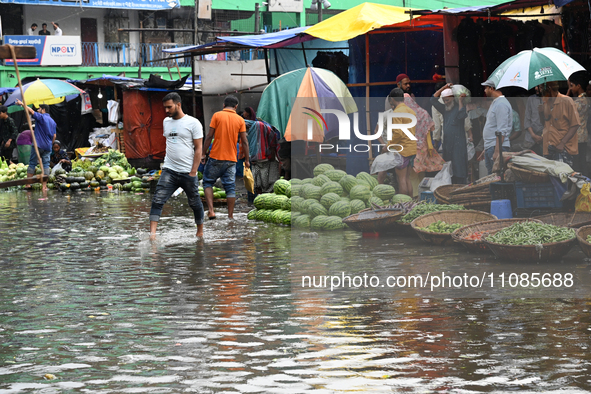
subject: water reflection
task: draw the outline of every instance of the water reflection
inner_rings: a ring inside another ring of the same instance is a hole
[[[204,242],[196,241],[191,211],[181,198],[166,207],[156,243],[147,240],[147,215],[150,203],[149,195],[77,194],[48,193],[46,201],[39,193],[0,193],[0,219],[3,274],[0,278],[0,393],[76,391],[98,393],[164,392],[319,393],[352,392],[464,392],[589,390],[589,301],[583,297],[537,298],[505,297],[498,289],[487,290],[481,298],[467,298],[456,292],[441,293],[436,297],[421,289],[351,289],[301,288],[301,275],[330,275],[344,271],[353,274],[372,272],[381,276],[392,273],[473,270],[497,271],[512,268],[490,256],[470,255],[457,248],[427,248],[414,238],[366,239],[352,232],[323,235],[318,239],[300,238],[287,228],[247,222],[243,214],[231,225],[226,219],[206,223]],[[581,275],[589,270],[580,250],[573,250],[561,264]],[[56,375],[56,380],[45,380],[46,373]]]

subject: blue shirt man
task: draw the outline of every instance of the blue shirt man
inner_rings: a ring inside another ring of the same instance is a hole
[[[486,122],[483,129],[484,151],[484,157],[489,176],[491,174],[494,162],[498,156],[500,150],[505,151],[510,151],[510,145],[509,137],[512,131],[513,123],[513,119],[512,108],[509,102],[504,96],[501,91],[496,89],[494,82],[488,80],[482,84],[485,88],[485,94],[489,97],[494,98],[493,102],[490,107],[486,116]],[[498,146],[496,132],[502,133],[501,142],[502,148]]]
[[[38,150],[41,157],[43,168],[43,173],[49,175],[50,156],[51,154],[53,143],[56,137],[56,124],[49,114],[49,106],[45,104],[40,104],[36,113],[32,108],[24,106],[21,100],[16,100],[16,104],[23,106],[35,120],[36,124],[34,134]],[[36,171],[36,166],[38,163],[37,152],[33,149],[31,154],[27,171],[28,177],[33,177]],[[43,182],[43,190],[47,190],[46,182]]]

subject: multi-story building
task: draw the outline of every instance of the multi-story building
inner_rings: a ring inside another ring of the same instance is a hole
[[[107,74],[118,75],[123,73],[130,77],[146,76],[150,73],[158,73],[165,77],[177,78],[176,64],[180,69],[180,73],[184,75],[190,72],[190,64],[186,61],[167,61],[161,49],[194,44],[195,3],[199,4],[199,27],[198,42],[203,43],[213,41],[215,36],[235,32],[254,33],[256,28],[256,9],[260,12],[259,30],[263,29],[267,31],[314,24],[319,20],[318,4],[325,4],[321,9],[325,18],[360,4],[361,0],[332,0],[332,5],[326,0],[269,0],[265,2],[256,0],[184,0],[0,0],[1,34],[6,37],[25,35],[33,23],[39,25],[34,33],[39,50],[43,47],[38,34],[45,22],[50,33],[54,34],[53,22],[58,23],[64,36],[80,38],[77,42],[78,60],[50,65],[41,61],[34,63],[22,63],[21,74],[22,78],[39,76],[60,78],[85,79]],[[377,3],[424,9],[474,5],[472,0],[376,0]],[[13,66],[0,65],[0,86],[15,86],[16,80]],[[170,66],[175,67],[175,72],[170,74]],[[502,3],[494,0],[486,3]],[[139,28],[150,29],[139,32]]]

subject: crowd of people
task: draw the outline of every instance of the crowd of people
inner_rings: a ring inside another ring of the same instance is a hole
[[[508,99],[491,79],[481,83],[485,95],[489,100],[466,102],[466,97],[471,93],[465,88],[456,89],[451,83],[441,83],[436,86],[436,91],[430,99],[430,112],[418,105],[411,91],[411,79],[405,74],[400,74],[396,80],[397,86],[389,93],[388,100],[391,109],[385,113],[407,112],[417,117],[416,125],[408,129],[416,137],[415,141],[401,130],[395,130],[388,144],[398,146],[402,162],[393,169],[400,192],[413,197],[412,186],[409,182],[409,169],[431,175],[441,169],[444,162],[451,162],[453,184],[465,184],[476,177],[475,163],[484,160],[488,175],[492,173],[494,162],[501,152],[530,150],[549,159],[567,163],[576,171],[586,176],[591,175],[587,157],[589,138],[588,120],[591,115],[588,98],[591,85],[586,71],[580,71],[572,74],[568,80],[568,91],[564,94],[560,93],[560,83],[552,81],[536,86],[532,95],[523,98],[523,106],[516,97]],[[474,122],[482,118],[482,128],[474,133]],[[378,173],[378,182],[383,183],[387,172]],[[404,120],[394,118],[393,123],[409,123]],[[479,141],[474,141],[476,134]]]

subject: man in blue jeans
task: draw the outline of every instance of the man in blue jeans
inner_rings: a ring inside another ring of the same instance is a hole
[[[510,146],[509,137],[511,133],[513,124],[513,114],[511,105],[501,91],[496,89],[496,86],[492,80],[488,80],[481,84],[484,86],[486,96],[494,99],[486,115],[486,122],[483,130],[484,150],[477,160],[480,161],[484,158],[488,174],[492,174],[493,164],[501,151],[506,152],[510,150]],[[496,135],[497,131],[502,134],[501,141],[501,146],[499,146]]]
[[[197,173],[201,157],[203,132],[201,123],[196,119],[183,113],[180,94],[172,92],[166,95],[162,100],[167,117],[163,122],[164,136],[166,140],[166,152],[161,175],[154,194],[150,214],[150,238],[154,240],[159,219],[161,215],[163,205],[179,187],[183,189],[187,195],[189,204],[193,211],[197,228],[196,236],[199,238],[203,237],[203,227],[204,211],[199,192],[199,183]]]
[[[42,161],[43,171],[44,175],[49,175],[50,173],[49,167],[50,163],[50,159],[53,143],[56,138],[56,124],[49,114],[49,106],[45,104],[39,105],[38,111],[34,111],[32,108],[23,106],[23,102],[17,99],[15,104],[22,106],[28,111],[35,121],[35,126],[34,135],[38,150]],[[38,161],[37,155],[34,149],[32,149],[29,161],[29,166],[27,170],[27,176],[32,178],[35,174]],[[47,191],[47,182],[43,182],[43,190]]]
[[[246,152],[244,163],[245,168],[250,168],[249,155],[249,150],[244,119],[235,112],[238,106],[238,99],[232,95],[225,97],[223,110],[215,113],[212,117],[208,134],[205,141],[205,150],[209,149],[211,141],[213,142],[203,174],[203,184],[208,210],[208,218],[211,220],[216,218],[213,208],[213,192],[212,188],[217,179],[220,178],[226,194],[228,209],[228,218],[232,220],[235,202],[235,180],[237,156],[237,141],[240,141],[242,152]],[[202,156],[202,162],[205,163],[206,155]]]

